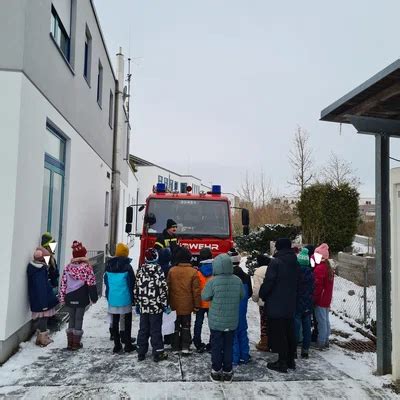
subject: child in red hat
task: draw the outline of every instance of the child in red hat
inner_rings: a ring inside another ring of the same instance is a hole
[[[91,303],[96,303],[98,299],[96,284],[96,279],[91,266],[87,257],[87,251],[80,241],[74,241],[72,245],[72,257],[71,261],[64,269],[60,290],[60,302],[66,304],[69,315],[69,325],[66,331],[68,344],[67,348],[70,350],[76,350],[82,347],[81,340],[83,333],[82,327],[83,323],[83,319],[86,307]]]

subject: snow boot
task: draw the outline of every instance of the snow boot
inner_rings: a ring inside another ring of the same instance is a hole
[[[83,333],[83,330],[79,330],[73,329],[72,344],[72,350],[78,350],[83,347],[81,341]]]
[[[122,350],[122,346],[120,338],[119,330],[115,330],[117,331],[113,331],[114,340],[114,344],[113,353],[120,353]]]
[[[301,358],[303,359],[307,359],[309,358],[309,354],[308,350],[306,350],[302,349],[301,354]]]
[[[145,360],[146,356],[145,354],[138,354],[138,361],[140,362]]]
[[[153,356],[154,363],[155,362],[159,362],[168,359],[168,354],[167,354],[163,351],[161,352],[156,352]]]
[[[222,382],[223,380],[222,370],[218,371],[216,371],[212,369],[210,375],[210,376],[211,381],[218,383],[218,382]]]
[[[122,344],[126,344],[126,342],[125,331],[120,331],[120,335],[121,341]],[[130,341],[132,344],[136,342],[136,338],[132,337],[129,337]]]
[[[196,345],[195,345],[197,353],[204,353],[206,350],[206,345],[205,343],[201,343]]]
[[[227,383],[231,383],[233,379],[233,370],[232,370],[228,372],[226,372],[224,371],[222,375],[223,375],[223,381]]]
[[[133,344],[129,341],[126,343],[125,341],[124,350],[127,354],[128,353],[135,351],[137,348],[138,347],[134,344]]]
[[[287,373],[288,366],[287,365],[286,361],[281,360],[277,360],[279,361],[267,363],[267,368],[275,371],[283,373]]]
[[[258,351],[267,352],[269,351],[268,341],[268,337],[267,336],[263,336],[259,339],[261,340],[255,346]]]
[[[288,369],[290,369],[295,370],[296,368],[295,360],[294,358],[290,358],[289,360],[288,358],[287,365]]]
[[[66,329],[67,341],[67,350],[72,350],[73,346],[73,329]]]
[[[113,341],[114,340],[114,336],[112,327],[110,327],[109,330],[110,335],[110,339],[109,340]]]

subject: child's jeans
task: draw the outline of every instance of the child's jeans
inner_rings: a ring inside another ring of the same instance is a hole
[[[320,347],[324,347],[328,345],[329,343],[330,329],[329,312],[329,308],[322,307],[316,306],[315,309],[315,313],[318,324],[318,334],[317,345]]]
[[[233,341],[234,331],[223,331],[211,330],[211,351],[212,369],[215,371],[221,371],[221,369],[225,372],[232,372],[232,363]]]
[[[311,313],[306,313],[302,314],[296,314],[295,319],[296,339],[296,343],[299,343],[300,339],[300,330],[302,330],[302,349],[305,350],[309,350],[311,341]]]
[[[205,314],[209,312],[207,308],[200,308],[196,313],[196,317],[195,321],[194,328],[193,342],[196,347],[196,348],[200,346],[202,342],[201,337],[202,326],[203,324]]]

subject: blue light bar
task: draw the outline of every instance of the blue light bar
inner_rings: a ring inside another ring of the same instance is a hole
[[[211,193],[214,194],[221,194],[221,185],[212,185],[212,188]]]
[[[156,188],[156,192],[159,193],[165,193],[166,191],[166,187],[165,183],[157,183]]]

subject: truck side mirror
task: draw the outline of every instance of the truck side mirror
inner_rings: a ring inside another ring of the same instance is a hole
[[[248,235],[249,233],[249,226],[243,226],[243,235]]]
[[[132,224],[133,220],[133,208],[132,206],[128,206],[126,209],[126,223],[128,224]]]
[[[127,223],[125,226],[125,233],[130,234],[132,230],[132,225],[131,223]]]
[[[244,208],[242,210],[242,225],[245,226],[249,226],[250,222],[249,214],[249,210]]]
[[[144,223],[150,225],[150,226],[155,224],[156,222],[156,218],[154,214],[152,213],[148,213],[150,214],[145,215],[144,219]]]

